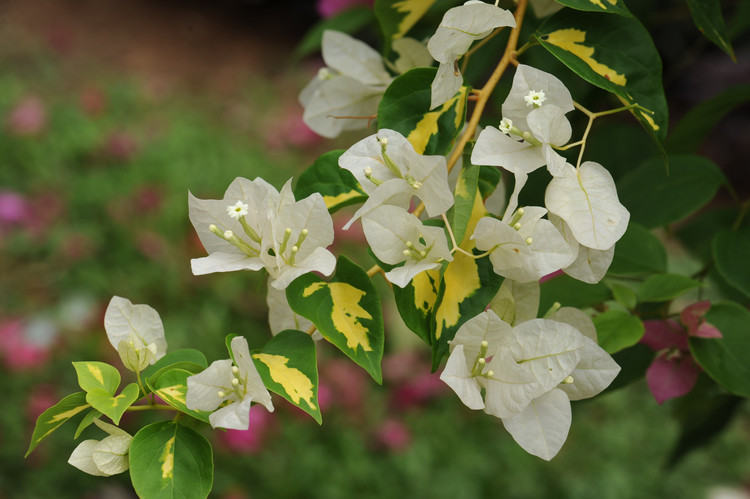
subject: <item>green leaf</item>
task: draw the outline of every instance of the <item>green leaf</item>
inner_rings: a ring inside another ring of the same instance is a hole
[[[369,8],[360,6],[354,6],[343,11],[332,17],[322,20],[307,31],[300,42],[297,46],[294,53],[296,58],[301,58],[320,50],[324,30],[332,30],[351,34],[355,33],[375,21],[373,10]]]
[[[614,258],[607,273],[616,274],[662,273],[666,271],[667,259],[666,250],[660,240],[647,229],[636,223],[630,223],[624,235],[616,244]]]
[[[195,374],[185,369],[175,368],[165,372],[152,382],[150,382],[150,387],[154,393],[169,405],[188,415],[206,423],[210,423],[209,418],[210,412],[190,409],[186,406],[187,378]]]
[[[140,498],[178,498],[191,499],[206,498],[210,493],[213,482],[213,458],[211,445],[203,436],[188,427],[169,421],[162,421],[143,427],[133,438],[129,453],[130,474],[133,487]]]
[[[540,301],[540,311],[544,314],[555,302],[559,302],[563,306],[568,306],[578,308],[583,308],[599,304],[610,299],[612,295],[608,287],[602,283],[592,284],[588,284],[577,280],[567,275],[560,275],[542,283],[540,287],[541,294]]]
[[[341,255],[337,262],[336,272],[330,282],[326,282],[316,275],[309,273],[299,277],[289,285],[286,292],[288,301],[294,312],[312,321],[323,336],[369,373],[378,383],[382,383],[381,359],[383,354],[384,334],[382,312],[379,298],[372,282],[366,272],[360,267]]]
[[[392,287],[397,308],[405,324],[427,344],[431,344],[431,330],[430,321],[437,302],[440,285],[440,273],[437,269],[422,272],[416,275],[409,284],[403,288],[396,286]]]
[[[706,38],[712,42],[728,54],[735,63],[737,62],[727,31],[722,14],[720,0],[686,0],[696,26],[703,34]]]
[[[615,300],[629,310],[633,310],[637,305],[638,298],[635,292],[630,288],[624,285],[614,283],[609,285],[610,289]]]
[[[495,190],[501,178],[501,174],[500,169],[492,166],[480,166],[478,182],[478,187],[482,198],[485,199],[491,195]]]
[[[345,206],[362,202],[368,198],[353,175],[347,170],[340,168],[338,164],[339,157],[343,154],[344,150],[335,150],[322,155],[300,175],[294,191],[295,199],[303,199],[317,192],[322,195],[328,209],[332,213]]]
[[[636,344],[641,338],[645,331],[644,325],[639,318],[628,313],[616,310],[610,310],[594,317],[593,321],[597,331],[599,346],[611,354]]]
[[[617,14],[623,16],[632,17],[632,15],[625,4],[623,0],[557,0],[557,3],[564,5],[576,10],[582,11]]]
[[[701,283],[686,276],[678,274],[657,274],[650,276],[642,283],[637,292],[640,302],[659,302],[671,300],[694,288],[699,287]]]
[[[535,35],[542,45],[557,58],[586,81],[616,95],[627,104],[638,104],[654,113],[652,114],[639,109],[632,111],[649,134],[660,144],[666,136],[668,121],[668,112],[661,77],[662,64],[659,55],[648,32],[636,18],[589,12],[579,12],[565,8],[544,22]]]
[[[117,396],[113,396],[103,389],[93,389],[87,392],[86,397],[86,401],[94,408],[110,418],[117,425],[125,411],[129,407],[139,398],[140,392],[139,386],[135,383],[130,383]]]
[[[665,143],[666,149],[671,153],[692,153],[697,150],[712,131],[718,122],[732,110],[750,101],[750,84],[741,84],[730,87],[716,96],[702,102],[691,109],[671,131]]]
[[[102,416],[101,412],[95,409],[93,409],[85,414],[78,426],[74,435],[74,439],[77,439],[84,430],[94,422],[94,420]]]
[[[454,192],[454,204],[447,213],[447,217],[451,227],[457,244],[461,244],[464,238],[470,220],[475,198],[478,194],[478,181],[479,167],[470,164],[468,156],[464,155],[464,166],[459,175]]]
[[[298,330],[285,330],[274,336],[263,348],[260,353],[253,354],[253,358],[258,371],[267,389],[282,396],[291,403],[311,415],[318,423],[322,425],[322,417],[318,403],[318,376],[315,344],[310,335]]]
[[[432,370],[436,370],[448,349],[448,342],[452,340],[461,325],[483,311],[500,288],[503,278],[495,273],[488,256],[478,259],[473,258],[462,252],[455,252],[453,260],[443,267],[437,275],[439,279],[438,292],[430,319],[429,333],[432,350]],[[470,218],[465,230],[465,234],[472,234],[478,221],[488,214],[483,204],[481,196],[475,196]],[[469,253],[479,254],[473,239],[465,237],[459,247]],[[422,282],[421,299],[428,296],[432,289],[429,272]],[[436,275],[434,270],[432,276]]]
[[[720,186],[725,182],[724,176],[713,162],[703,157],[692,155],[676,155],[669,157],[669,173],[666,172],[658,158],[647,160],[625,177],[618,183],[618,192],[621,203],[631,212],[631,222],[637,222],[647,228],[657,227],[681,220],[699,209],[712,199]]]
[[[392,129],[401,133],[414,147],[417,153],[427,155],[445,155],[449,153],[457,136],[465,123],[467,87],[462,87],[459,93],[442,105],[430,111],[431,84],[437,72],[437,68],[415,68],[396,78],[385,92],[378,108],[378,129]]]
[[[106,363],[93,361],[91,362],[82,361],[72,363],[76,371],[79,385],[84,391],[89,392],[95,390],[102,390],[110,396],[114,394],[120,383],[121,379],[119,371],[114,367]]]
[[[46,410],[37,418],[35,426],[28,449],[24,457],[27,457],[39,444],[44,439],[66,422],[89,407],[91,406],[86,402],[86,392],[77,392],[67,396],[51,407]]]
[[[712,244],[712,250],[717,270],[727,283],[741,292],[748,297],[750,297],[750,240],[738,232],[729,230],[723,230],[714,236]]]
[[[148,367],[141,373],[141,378],[146,379],[153,378],[154,381],[162,374],[168,370],[175,368],[185,369],[194,373],[198,373],[208,366],[208,364],[204,354],[198,350],[188,348],[176,350],[168,353],[152,365]]]
[[[374,6],[374,12],[379,24],[386,43],[386,51],[389,51],[393,39],[397,39],[403,37],[421,18],[437,0],[376,0]]]
[[[750,363],[746,360],[750,350],[750,311],[734,302],[714,303],[705,316],[706,321],[716,327],[722,334],[723,338],[712,338],[690,337],[689,342],[693,356],[710,377],[732,393],[746,397],[750,397]]]

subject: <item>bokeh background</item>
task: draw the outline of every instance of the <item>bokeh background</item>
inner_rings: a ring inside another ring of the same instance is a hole
[[[347,147],[366,132],[327,142],[304,126],[296,95],[322,64],[318,56],[295,57],[295,48],[308,28],[343,6],[372,2],[291,1],[1,0],[0,5],[0,382],[0,498],[133,498],[127,474],[107,479],[90,477],[69,466],[73,428],[64,427],[23,460],[36,416],[77,387],[71,360],[102,360],[120,364],[101,327],[104,309],[112,294],[150,305],[160,311],[170,348],[201,348],[211,361],[226,356],[223,339],[228,332],[246,335],[252,347],[260,347],[269,337],[262,277],[249,272],[192,277],[188,260],[204,253],[187,217],[187,191],[204,198],[219,198],[235,176],[262,177],[279,187],[329,149]],[[322,427],[277,397],[273,415],[255,405],[249,431],[206,432],[214,445],[216,466],[214,498],[312,497],[519,498],[750,497],[750,409],[746,405],[719,436],[677,461],[673,459],[681,418],[690,420],[690,409],[673,400],[659,407],[642,381],[574,406],[573,424],[567,444],[551,464],[541,461],[518,448],[496,419],[467,410],[429,370],[429,351],[399,323],[386,286],[382,286],[388,335],[383,387],[375,385],[364,372],[335,351],[320,345]],[[726,1],[729,25],[736,33],[737,64],[703,40],[692,24],[684,2],[627,2],[652,32],[665,62],[665,84],[674,121],[691,107],[731,85],[750,81],[747,1]],[[723,168],[740,192],[747,192],[750,120],[746,106],[726,116],[701,150]],[[337,235],[337,249],[368,265],[356,229]],[[128,414],[122,427],[137,429],[151,416]],[[621,143],[620,168],[626,168],[633,144]],[[613,126],[633,127],[626,117],[616,117]],[[377,32],[364,31],[364,39],[376,44]],[[629,135],[642,145],[646,136]]]

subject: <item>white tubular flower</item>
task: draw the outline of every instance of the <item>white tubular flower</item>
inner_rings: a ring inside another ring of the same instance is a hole
[[[200,200],[189,193],[189,216],[202,244],[209,254],[207,257],[192,259],[191,264],[194,275],[241,270],[258,270],[264,266],[259,254],[269,245],[267,234],[270,224],[269,213],[273,213],[282,201],[277,190],[260,177],[252,181],[239,177],[231,183],[222,200]]]
[[[100,441],[92,439],[81,442],[74,450],[69,458],[68,463],[82,471],[95,476],[110,476],[121,473],[129,469],[129,461],[128,456],[132,438],[128,433],[115,426],[102,422],[95,418],[94,423],[110,435]]]
[[[379,53],[364,43],[341,32],[326,30],[323,34],[321,51],[328,68],[319,73],[300,93],[299,99],[304,108],[303,120],[313,131],[329,139],[338,136],[342,131],[366,128],[370,121],[366,119],[351,119],[352,116],[362,118],[377,114],[377,107],[382,95],[392,78],[386,70],[382,58]]]
[[[527,207],[519,211],[508,223],[487,216],[479,220],[472,237],[476,242],[476,247],[481,251],[490,251],[489,258],[493,265],[493,270],[498,274],[522,283],[536,281],[543,276],[567,266],[575,260],[576,256],[565,242],[557,229],[547,220],[540,218],[547,212],[543,207]]]
[[[597,250],[609,250],[621,238],[627,227],[629,212],[618,200],[615,183],[607,170],[596,162],[585,162],[577,169],[570,165],[565,165],[562,176],[553,178],[547,188],[545,195],[545,204],[549,211],[564,220],[575,238],[581,245]]]
[[[339,166],[351,172],[370,197],[343,228],[346,229],[357,219],[380,205],[389,204],[407,208],[412,195],[418,197],[425,205],[425,209],[430,216],[437,216],[448,210],[453,204],[453,195],[448,184],[447,167],[445,157],[434,155],[421,155],[416,152],[410,142],[398,132],[388,129],[382,129],[376,134],[359,141],[347,150],[339,159]]]
[[[439,267],[442,261],[453,261],[443,229],[438,227],[425,226],[418,218],[398,206],[383,205],[369,212],[362,220],[364,234],[375,256],[385,263],[393,265],[405,263],[386,273],[387,280],[400,287],[405,287],[419,272]]]
[[[264,385],[251,357],[246,338],[237,336],[233,338],[230,345],[235,361],[228,359],[215,361],[201,373],[191,376],[187,380],[186,406],[193,410],[213,411],[208,418],[213,428],[218,428],[245,430],[249,428],[249,411],[252,402],[261,403],[272,413],[274,409],[270,394]]]
[[[515,27],[516,23],[512,13],[493,5],[481,2],[468,2],[464,5],[452,8],[446,12],[438,28],[429,41],[427,47],[433,58],[440,63],[437,74],[432,84],[431,97],[431,109],[441,105],[455,95],[463,84],[463,79],[456,66],[457,60],[467,52],[473,42],[485,38],[496,28],[502,26]]]
[[[157,311],[145,304],[134,305],[127,299],[115,296],[110,301],[105,313],[104,325],[107,336],[111,344],[118,352],[125,368],[138,373],[166,354],[167,346],[163,325]]]
[[[279,204],[277,214],[273,217],[269,234],[269,244],[260,256],[272,280],[271,286],[281,290],[286,288],[295,278],[308,272],[317,271],[329,276],[333,272],[336,262],[335,256],[325,248],[332,243],[334,238],[333,223],[322,196],[317,192],[302,200],[295,202],[291,189],[291,184],[287,181],[280,194],[280,198],[285,201]]]

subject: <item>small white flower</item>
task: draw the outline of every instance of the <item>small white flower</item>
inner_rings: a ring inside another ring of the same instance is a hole
[[[527,106],[531,106],[535,108],[540,106],[547,100],[545,94],[543,90],[536,91],[531,89],[524,97],[524,101],[526,102]]]
[[[238,200],[234,205],[227,206],[227,214],[232,218],[237,219],[248,214],[248,210],[249,206],[241,201]]]
[[[498,128],[502,132],[507,135],[511,133],[511,131],[513,128],[513,124],[512,120],[505,118],[503,118],[500,123]]]
[[[274,409],[270,396],[252,360],[246,338],[237,336],[233,338],[230,345],[235,361],[228,359],[215,361],[201,373],[191,376],[187,380],[186,406],[193,410],[215,411],[209,415],[209,421],[214,428],[219,427],[230,429],[247,430],[249,426],[249,411],[252,402],[262,403],[271,413]]]

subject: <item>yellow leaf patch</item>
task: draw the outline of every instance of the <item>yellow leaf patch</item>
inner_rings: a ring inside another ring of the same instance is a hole
[[[411,131],[407,139],[412,145],[417,153],[423,154],[432,136],[439,132],[438,121],[441,116],[456,106],[455,113],[456,111],[455,123],[456,129],[460,126],[466,101],[465,96],[468,89],[462,85],[460,92],[455,96],[443,104],[442,107],[434,111],[426,113],[417,125],[415,129]]]
[[[607,9],[607,6],[603,4],[601,0],[590,0],[591,3],[605,10]],[[617,0],[607,0],[609,4],[613,5],[617,5]]]
[[[459,252],[455,252],[453,261],[449,263],[443,277],[445,284],[445,292],[440,304],[436,313],[436,330],[435,335],[436,339],[440,339],[444,328],[449,328],[456,325],[460,318],[460,304],[474,294],[481,286],[476,259],[470,257]],[[466,234],[471,236],[478,221],[487,214],[480,195],[476,194],[470,220],[467,226]],[[470,253],[475,247],[474,240],[469,237],[465,237],[460,247]]]
[[[348,349],[356,350],[359,345],[365,351],[373,351],[367,336],[368,329],[361,324],[360,319],[372,319],[370,313],[358,304],[365,292],[347,283],[339,282],[330,283],[316,282],[307,287],[303,292],[303,297],[308,297],[317,291],[327,287],[334,303],[331,312],[331,318],[335,329],[346,337]]]
[[[426,316],[434,307],[437,300],[439,276],[439,269],[434,269],[421,272],[414,277],[412,281],[412,285],[414,289],[414,302],[415,308],[424,312]]]
[[[397,32],[393,36],[394,39],[403,37],[411,28],[437,0],[402,0],[393,4],[393,7],[397,12],[406,14],[399,24]]]
[[[314,386],[311,380],[303,373],[298,369],[286,366],[290,359],[283,356],[263,353],[253,355],[253,357],[264,363],[268,368],[273,381],[281,385],[295,404],[299,405],[301,399],[305,400],[312,410],[317,410],[314,401]]]
[[[323,196],[323,198],[327,208],[329,209],[334,206],[341,204],[351,199],[362,196],[363,194],[353,189],[352,191],[344,193],[339,194],[335,196]]]
[[[93,364],[86,364],[87,369],[94,379],[102,386],[104,386],[104,380],[103,375],[101,369],[97,366]]]
[[[173,478],[174,468],[174,453],[175,435],[167,441],[164,450],[159,460],[162,462],[161,470],[162,472],[162,480],[170,480]]]
[[[558,30],[548,34],[544,41],[574,54],[590,66],[593,71],[615,84],[622,86],[626,85],[627,81],[626,77],[605,65],[597,61],[593,58],[594,52],[594,48],[589,46],[583,45],[586,36],[586,32],[572,28]]]

